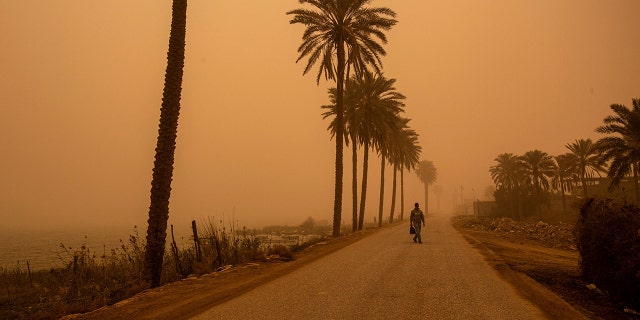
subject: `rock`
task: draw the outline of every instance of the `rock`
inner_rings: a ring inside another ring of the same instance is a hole
[[[232,268],[234,266],[232,265],[224,265],[226,266],[222,266],[216,269],[217,272],[221,272]]]

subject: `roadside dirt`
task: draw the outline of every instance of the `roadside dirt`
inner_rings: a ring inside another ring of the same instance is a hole
[[[640,319],[640,317],[623,312],[623,307],[607,300],[606,295],[597,290],[590,290],[587,283],[580,279],[578,263],[578,252],[566,246],[558,245],[558,237],[550,237],[540,240],[533,240],[525,235],[505,230],[497,231],[487,231],[472,227],[464,219],[454,218],[451,223],[464,236],[466,240],[483,254],[488,262],[505,280],[513,285],[522,295],[540,308],[552,319]],[[67,316],[62,319],[187,319],[225,301],[282,276],[292,271],[379,231],[382,228],[373,228],[360,232],[339,237],[315,245],[295,254],[294,260],[290,261],[272,260],[268,262],[255,262],[234,267],[227,270],[198,277],[194,277],[153,289],[147,290],[127,300],[87,313]]]
[[[472,221],[473,217],[457,217],[452,219],[452,224],[463,235],[467,241],[479,250],[493,267],[524,296],[542,309],[553,318],[562,319],[573,319],[557,313],[555,302],[545,300],[544,295],[532,293],[528,287],[526,278],[534,280],[560,297],[583,316],[590,319],[640,319],[639,316],[624,312],[625,307],[609,300],[606,294],[597,289],[589,289],[590,283],[584,281],[580,276],[579,263],[579,254],[575,249],[566,232],[562,232],[562,228],[546,228],[551,230],[544,236],[533,239],[525,228],[517,226],[510,228],[504,227],[489,231],[477,227]],[[514,270],[517,276],[510,275]],[[518,277],[518,273],[527,277]]]

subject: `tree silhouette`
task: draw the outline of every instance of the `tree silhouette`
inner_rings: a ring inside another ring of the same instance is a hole
[[[640,189],[638,186],[638,166],[640,162],[640,99],[632,99],[632,108],[630,109],[623,105],[615,104],[610,106],[615,115],[608,116],[604,120],[604,125],[595,130],[600,133],[613,135],[598,140],[597,144],[597,149],[602,152],[602,162],[611,161],[607,173],[608,177],[612,178],[609,189],[615,188],[625,176],[632,175],[635,191],[636,201],[640,203]]]
[[[302,45],[298,48],[299,56],[296,63],[306,57],[308,61],[303,73],[305,74],[312,69],[315,64],[319,62],[319,66],[316,80],[317,84],[323,74],[327,80],[336,80],[336,140],[334,215],[333,220],[333,236],[338,236],[340,232],[342,204],[343,172],[344,96],[345,69],[348,65],[353,67],[357,75],[362,74],[368,67],[372,67],[379,73],[382,65],[380,57],[387,53],[378,42],[387,43],[385,32],[396,24],[395,12],[387,8],[371,8],[365,6],[370,0],[298,0],[302,4],[310,4],[315,10],[303,9],[296,9],[286,13],[293,16],[291,24],[299,23],[305,25],[306,29],[302,37]]]
[[[405,128],[398,144],[401,150],[399,161],[400,180],[401,190],[401,199],[400,220],[404,219],[404,180],[404,173],[405,169],[408,171],[414,170],[418,165],[421,152],[421,147],[418,142],[418,135],[413,129]]]
[[[169,217],[169,200],[171,192],[171,185],[179,114],[185,51],[186,19],[187,0],[173,0],[172,9],[172,18],[164,86],[157,144],[151,186],[150,202],[145,253],[145,272],[151,287],[157,287],[160,283],[164,252],[168,217]]]
[[[361,76],[352,76],[347,82],[345,90],[345,129],[350,138],[353,155],[353,184],[357,184],[357,155],[355,151],[356,146],[362,145],[363,153],[363,164],[362,183],[359,215],[354,217],[354,221],[357,221],[357,229],[361,230],[363,226],[364,210],[366,203],[366,191],[367,187],[369,150],[371,145],[378,146],[380,137],[392,130],[397,130],[396,120],[399,114],[404,112],[403,95],[396,91],[395,84],[396,79],[387,79],[382,75],[376,75],[366,70]],[[329,88],[330,105],[321,106],[326,110],[323,114],[324,118],[335,115],[336,106],[335,102],[336,88]],[[334,136],[336,125],[335,116],[328,127]],[[357,187],[353,186],[353,197],[357,198]],[[354,198],[354,215],[357,208],[357,200]]]
[[[602,164],[602,159],[599,152],[591,139],[578,139],[571,143],[566,145],[566,148],[571,152],[568,157],[569,162],[578,175],[582,185],[583,192],[583,196],[588,197],[587,179],[593,177],[594,175],[604,171]]]
[[[430,185],[436,182],[437,178],[437,170],[434,165],[432,161],[424,160],[419,162],[416,171],[416,173],[419,179],[424,185],[424,194],[425,200],[424,209],[424,213],[428,215],[429,202],[428,191]]]
[[[541,190],[548,190],[550,187],[549,179],[553,176],[555,169],[555,163],[552,157],[548,153],[537,150],[533,150],[525,153],[521,158],[523,166],[523,174],[528,177],[536,196],[536,210],[539,215],[539,208],[541,201]]]
[[[401,128],[394,135],[393,142],[391,146],[390,162],[393,168],[392,199],[389,222],[394,222],[394,216],[396,197],[397,173],[400,172],[401,177],[400,181],[401,185],[401,211],[400,215],[402,221],[404,208],[404,180],[403,175],[405,166],[410,169],[415,167],[419,161],[419,159],[421,148],[418,144],[418,134],[408,126],[410,119],[400,119]]]
[[[571,165],[570,159],[570,155],[566,154],[562,154],[554,157],[556,164],[554,168],[554,172],[552,178],[552,187],[561,193],[562,200],[563,206],[563,212],[566,216],[566,193],[572,191],[572,181],[577,180],[578,178],[575,170]]]
[[[491,167],[489,171],[496,186],[508,192],[510,195],[517,208],[518,219],[522,219],[522,212],[521,189],[525,182],[524,177],[522,160],[511,153],[503,153],[497,156],[494,160],[498,163]]]

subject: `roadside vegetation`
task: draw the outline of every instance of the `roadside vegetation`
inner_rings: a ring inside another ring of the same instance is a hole
[[[609,199],[603,200],[597,200],[590,198],[582,205],[580,218],[577,222],[575,230],[577,245],[581,257],[580,264],[582,275],[596,286],[605,291],[612,300],[621,302],[625,307],[640,311],[640,210],[637,206],[618,204]]]
[[[41,270],[27,264],[17,264],[14,268],[0,269],[0,319],[57,319],[65,315],[86,312],[121,301],[149,288],[149,284],[144,278],[144,239],[135,227],[127,240],[121,240],[120,247],[96,252],[83,245],[78,248],[71,248],[60,243],[59,256],[65,267]],[[218,220],[210,219],[195,226],[197,231],[190,238],[190,244],[183,248],[178,246],[169,232],[162,271],[161,284],[223,270],[248,262],[287,261],[294,258],[294,253],[326,239],[331,233],[331,225],[320,223],[309,217],[302,224],[295,226],[271,226],[258,230],[251,230]]]

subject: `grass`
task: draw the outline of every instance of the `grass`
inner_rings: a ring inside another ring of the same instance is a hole
[[[144,241],[135,227],[126,242],[120,239],[120,247],[109,250],[103,247],[102,252],[91,251],[85,244],[75,249],[60,245],[59,257],[63,263],[64,267],[32,271],[29,265],[19,264],[10,269],[0,268],[0,319],[57,319],[65,315],[86,312],[124,300],[148,288],[143,279]],[[293,253],[322,240],[330,230],[321,227],[307,228],[307,235],[317,232],[318,236],[301,238],[293,235],[295,231],[288,227],[280,227],[288,232],[277,234],[288,242],[266,242],[256,235],[257,231],[239,227],[235,224],[209,219],[197,227],[198,241],[191,237],[191,244],[184,248],[179,248],[172,239],[171,230],[168,235],[161,283],[165,284],[192,276],[197,276],[213,272],[246,262],[273,259],[293,259]],[[277,233],[269,230],[272,235]]]

